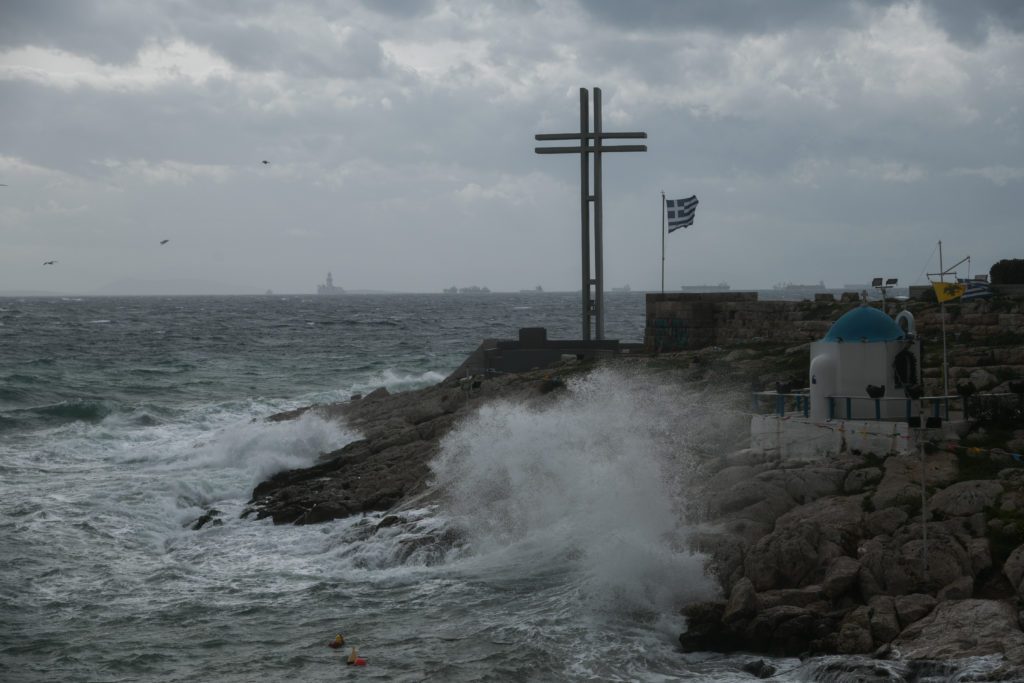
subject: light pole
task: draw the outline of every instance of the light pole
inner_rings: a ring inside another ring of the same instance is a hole
[[[880,290],[882,299],[881,310],[886,313],[885,297],[887,291],[897,285],[898,282],[898,278],[890,278],[884,279],[884,285],[883,282],[883,278],[877,277],[872,279],[872,286]]]

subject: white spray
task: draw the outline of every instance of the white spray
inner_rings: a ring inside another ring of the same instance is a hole
[[[659,383],[649,375],[633,376],[620,371],[602,370],[570,383],[564,397],[541,410],[507,402],[488,405],[446,437],[433,468],[437,484],[445,489],[448,512],[467,533],[478,559],[511,576],[561,571],[579,572],[585,600],[599,608],[666,610],[713,593],[712,583],[703,573],[703,558],[686,551],[682,513],[688,476],[693,470],[697,447],[711,447],[732,414],[708,396],[678,383]]]

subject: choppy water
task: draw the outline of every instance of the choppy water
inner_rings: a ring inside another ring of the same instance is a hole
[[[238,518],[253,486],[277,470],[307,464],[359,435],[313,417],[270,425],[257,418],[310,403],[341,400],[380,385],[401,391],[444,378],[484,337],[513,337],[520,326],[547,326],[553,339],[578,336],[578,299],[571,294],[481,296],[231,297],[0,299],[0,679],[7,681],[173,681],[332,680],[357,673],[325,644],[340,632],[370,661],[357,675],[374,680],[737,680],[752,677],[738,668],[753,657],[681,654],[677,647],[680,604],[714,594],[697,558],[684,551],[681,515],[692,454],[713,446],[724,415],[713,398],[676,385],[655,386],[621,374],[600,373],[569,388],[574,397],[539,415],[513,404],[494,404],[453,431],[432,471],[451,494],[444,503],[406,514],[415,524],[365,536],[374,516],[300,528]],[[908,672],[892,664],[893,678],[849,678],[853,660],[775,660],[780,680],[900,680]],[[642,337],[643,297],[635,293],[608,296],[608,337],[637,341]],[[407,551],[419,536],[441,528],[461,528],[468,543],[444,553]],[[188,524],[210,507],[221,511],[223,524],[192,531]]]

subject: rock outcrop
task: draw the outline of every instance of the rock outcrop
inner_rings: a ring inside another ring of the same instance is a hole
[[[1024,463],[1005,468],[998,452],[957,448],[934,451],[925,456],[895,456],[880,460],[870,455],[846,455],[818,463],[765,462],[764,457],[750,453],[746,464],[734,457],[709,467],[703,494],[711,502],[692,544],[709,555],[708,570],[718,577],[725,594],[721,600],[684,607],[689,629],[679,639],[686,651],[750,651],[783,656],[811,654],[863,654],[908,659],[939,659],[1002,654],[1006,662],[1003,672],[1024,675],[1024,639],[1018,615],[1024,590]]]
[[[276,524],[306,524],[323,522],[369,511],[385,511],[427,492],[428,464],[437,453],[440,440],[459,418],[477,409],[486,401],[497,399],[541,402],[557,396],[562,376],[578,371],[579,366],[567,365],[559,369],[490,377],[476,376],[457,379],[452,377],[437,385],[418,390],[392,394],[383,388],[347,402],[306,408],[271,416],[272,421],[292,419],[311,411],[327,419],[343,420],[348,427],[362,434],[362,438],[321,456],[315,466],[281,472],[256,486],[244,516],[271,517]]]

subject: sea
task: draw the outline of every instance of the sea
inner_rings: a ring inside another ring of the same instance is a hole
[[[520,327],[547,327],[549,338],[579,338],[579,293],[311,295],[307,296],[0,298],[0,681],[33,681],[724,681],[754,680],[761,660],[779,681],[976,680],[991,662],[939,663],[929,668],[850,657],[767,658],[751,654],[682,653],[677,637],[686,627],[678,609],[689,601],[720,597],[701,555],[688,550],[685,511],[696,505],[692,474],[738,423],[729,396],[618,369],[572,379],[564,396],[542,411],[500,400],[456,424],[431,467],[433,484],[447,494],[401,512],[408,523],[371,534],[383,512],[303,527],[241,517],[255,485],[281,470],[312,465],[320,455],[361,437],[351,426],[310,416],[287,422],[266,422],[269,415],[307,405],[343,401],[382,386],[395,393],[427,386],[446,378],[484,338],[515,338]],[[642,341],[645,297],[637,291],[606,295],[607,338]],[[408,552],[418,539],[447,529],[458,530],[464,541],[443,552]],[[216,521],[194,531],[195,520],[216,509]],[[346,664],[354,646],[366,666]],[[340,633],[346,647],[327,646]]]

